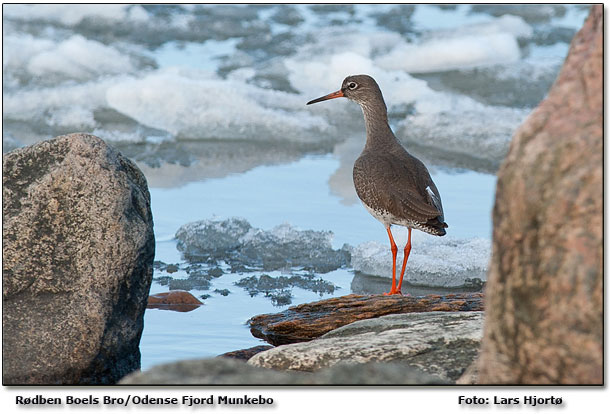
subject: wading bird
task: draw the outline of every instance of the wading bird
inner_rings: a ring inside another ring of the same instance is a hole
[[[411,232],[413,228],[438,236],[445,236],[448,225],[444,222],[444,215],[440,195],[425,165],[418,159],[413,156],[400,144],[389,126],[386,106],[380,88],[374,79],[367,75],[353,75],[344,79],[340,90],[310,101],[307,105],[335,98],[345,97],[359,104],[363,112],[366,130],[366,144],[353,169],[353,178],[356,191],[360,199],[368,211],[385,226],[390,240],[393,261],[391,290],[385,295],[400,294],[404,274],[411,247]],[[397,247],[390,228],[393,224],[408,227],[408,240],[404,249],[404,257],[398,285],[396,281],[396,267]]]

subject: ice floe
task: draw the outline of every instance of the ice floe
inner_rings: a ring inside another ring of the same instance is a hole
[[[472,286],[477,280],[485,281],[491,250],[490,240],[481,238],[459,239],[447,236],[441,238],[413,232],[412,243],[412,248],[407,265],[404,280],[413,285],[424,286],[455,287]],[[351,265],[355,271],[391,279],[392,275],[392,257],[389,245],[372,241],[363,243],[354,248],[351,253]],[[404,242],[403,237],[396,237],[396,242],[400,244],[399,252],[397,260],[397,272],[399,272],[402,264]]]
[[[328,123],[324,118],[310,113],[305,109],[302,101],[291,94],[261,88],[237,81],[224,80],[212,74],[199,71],[172,68],[152,73],[140,79],[132,79],[117,83],[108,89],[106,97],[110,107],[136,120],[142,124],[167,131],[176,136],[188,138],[245,139],[272,141],[280,140],[315,141],[329,139],[329,135],[323,132],[328,129]]]
[[[347,249],[334,250],[331,245],[332,232],[326,231],[298,230],[288,224],[282,224],[268,231],[252,227],[245,219],[233,217],[225,220],[209,219],[186,224],[176,231],[177,246],[184,256],[186,260],[193,263],[223,261],[232,266],[234,271],[262,270],[268,271],[283,269],[289,270],[293,268],[309,270],[321,273],[326,273],[346,265],[350,261]]]
[[[172,140],[285,142],[302,145],[301,152],[330,148],[363,131],[359,108],[345,100],[306,108],[306,101],[337,89],[345,75],[368,72],[380,83],[388,106],[390,119],[400,140],[420,147],[432,161],[444,165],[450,160],[474,155],[481,168],[492,173],[504,155],[512,133],[550,83],[565,54],[571,31],[581,23],[587,11],[576,7],[509,7],[458,5],[452,8],[429,5],[296,5],[292,6],[232,5],[11,5],[4,7],[3,76],[4,132],[25,144],[75,130],[93,132],[114,143],[128,145]],[[529,93],[507,94],[523,86]]]

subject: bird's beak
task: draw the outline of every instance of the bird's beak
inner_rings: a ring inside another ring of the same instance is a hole
[[[337,91],[329,94],[313,100],[309,101],[306,105],[307,105],[327,100],[336,98],[343,97],[345,96],[342,90]]]

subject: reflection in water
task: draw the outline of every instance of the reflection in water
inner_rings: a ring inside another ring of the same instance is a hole
[[[338,287],[320,277],[316,277],[313,273],[307,273],[305,274],[293,274],[289,276],[283,276],[273,277],[266,274],[259,276],[251,276],[240,279],[235,285],[244,288],[251,297],[261,294],[271,299],[272,303],[276,306],[283,306],[292,304],[292,290],[297,287],[303,289],[316,293],[322,296],[326,294],[333,294]]]
[[[327,143],[305,144],[269,141],[265,142],[240,141],[202,140],[200,141],[168,141],[155,144],[131,144],[118,146],[121,151],[136,162],[147,178],[150,187],[163,188],[175,188],[183,186],[189,183],[204,180],[210,178],[218,178],[237,173],[242,173],[260,165],[273,165],[290,163],[301,158],[307,154],[329,153],[332,149],[332,145]]]
[[[387,278],[369,275],[356,271],[351,284],[351,293],[367,295],[372,294],[379,294],[387,292],[390,286]],[[446,294],[468,292],[478,292],[483,291],[484,283],[475,281],[469,286],[458,288],[429,287],[425,286],[416,286],[404,281],[402,291],[404,295],[421,296],[431,294]]]
[[[173,311],[180,312],[190,312],[198,308],[201,305],[189,304],[148,304],[146,309],[156,309]]]

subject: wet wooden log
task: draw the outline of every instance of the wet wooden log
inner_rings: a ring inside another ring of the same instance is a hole
[[[248,321],[252,335],[276,346],[285,344],[308,341],[316,338],[332,330],[356,321],[391,314],[415,312],[449,311],[483,311],[483,293],[462,293],[443,295],[429,295],[417,297],[394,295],[390,296],[376,295],[359,295],[353,294],[295,306],[279,313],[258,315]]]

